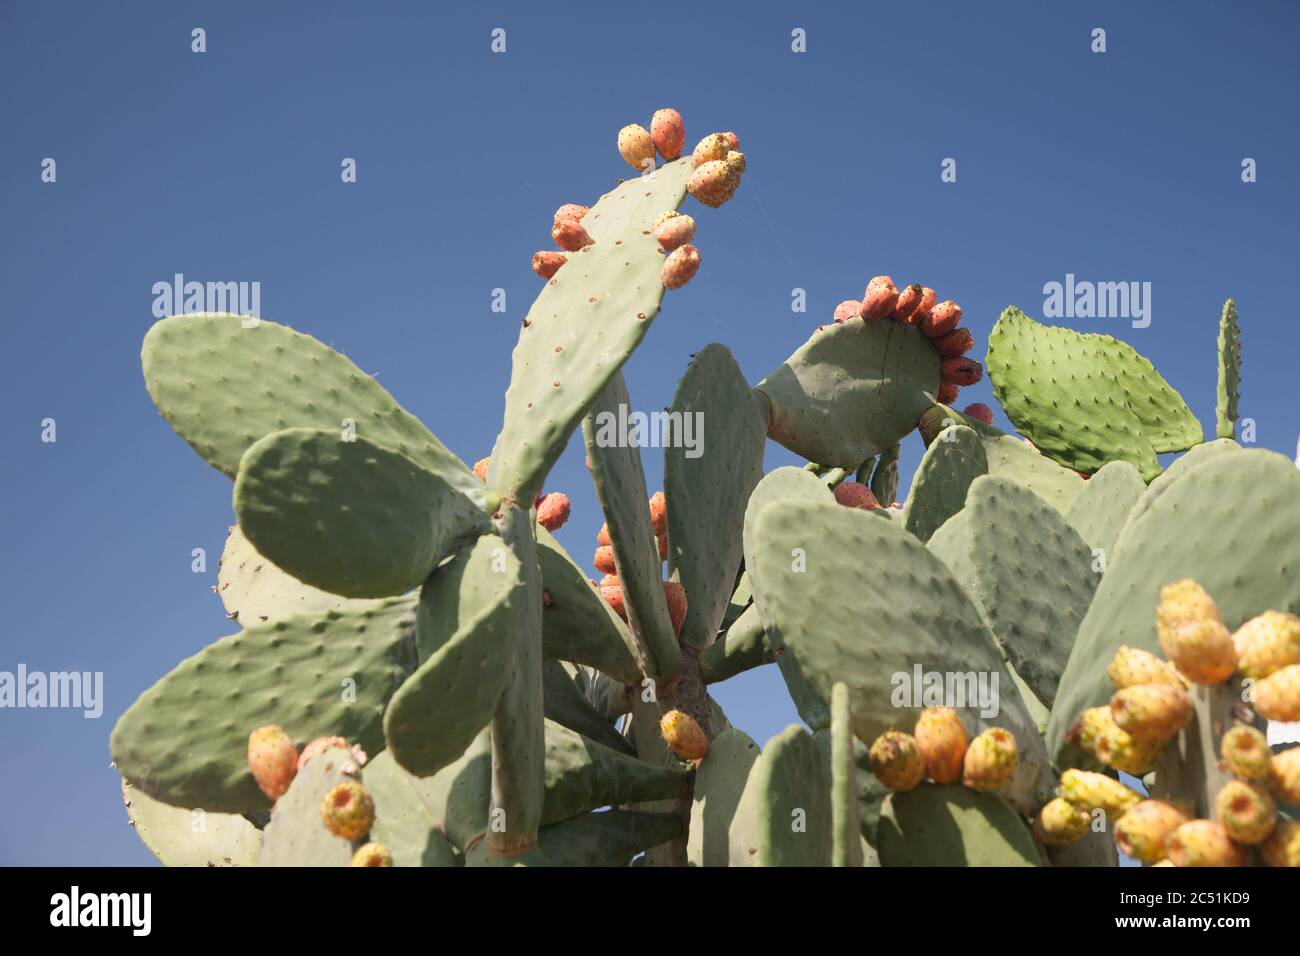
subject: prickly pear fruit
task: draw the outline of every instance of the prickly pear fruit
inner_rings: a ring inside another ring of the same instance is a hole
[[[567,256],[562,252],[550,250],[542,250],[535,253],[531,262],[531,268],[536,274],[545,279],[551,279],[567,260]]]
[[[667,511],[666,498],[663,491],[658,491],[651,496],[648,502],[652,531],[657,536],[665,536],[667,532]]]
[[[1112,697],[1110,705],[1114,722],[1132,737],[1146,741],[1167,742],[1188,724],[1192,713],[1192,701],[1185,688],[1163,684],[1149,684],[1129,687],[1117,691]]]
[[[914,789],[926,776],[926,767],[914,736],[891,729],[877,737],[869,749],[869,757],[874,774],[882,784],[892,790],[903,791]]]
[[[667,560],[668,552],[668,539],[666,535],[661,535],[656,538],[658,546],[659,556],[661,561]]]
[[[619,583],[609,584],[602,582],[599,589],[602,599],[626,622],[627,616],[623,593]]]
[[[1194,683],[1212,685],[1226,681],[1236,669],[1235,652],[1229,632],[1220,621],[1210,618],[1181,624],[1161,631],[1159,637],[1161,647],[1180,673]]]
[[[1096,742],[1096,757],[1107,766],[1137,776],[1142,776],[1153,769],[1165,745],[1165,741],[1138,740],[1113,723],[1102,731]]]
[[[297,761],[296,769],[299,773],[314,758],[327,750],[337,748],[350,749],[349,743],[345,738],[338,736],[328,736],[312,739],[302,750]]]
[[[662,250],[670,252],[692,241],[695,233],[695,223],[693,218],[688,215],[677,215],[667,220],[653,230],[653,234],[660,244]]]
[[[1222,622],[1220,612],[1212,598],[1200,584],[1191,579],[1181,579],[1162,586],[1160,593],[1160,600],[1157,610],[1157,631],[1171,630],[1178,625],[1209,619]]]
[[[1189,815],[1173,804],[1163,800],[1147,799],[1136,804],[1115,823],[1114,832],[1117,845],[1123,853],[1148,865],[1156,863],[1166,858],[1165,844],[1168,837],[1174,830],[1191,819]]]
[[[1286,666],[1300,663],[1300,616],[1273,611],[1267,611],[1243,624],[1232,636],[1240,672],[1249,678],[1261,679]]]
[[[1044,805],[1035,821],[1034,831],[1044,844],[1060,846],[1073,844],[1083,837],[1088,831],[1091,820],[1088,812],[1075,806],[1063,798],[1057,797]]]
[[[1281,668],[1256,683],[1255,690],[1255,711],[1267,719],[1287,722],[1300,720],[1300,664],[1294,664]]]
[[[837,305],[834,311],[834,321],[837,323],[842,323],[860,314],[862,303],[857,300],[846,300]]]
[[[537,522],[548,531],[553,532],[557,531],[565,524],[570,514],[570,502],[565,494],[558,492],[551,492],[545,496],[537,507]]]
[[[621,587],[621,580],[617,574],[605,574],[602,578],[598,586],[601,587],[611,586],[616,587]]]
[[[946,300],[935,306],[917,323],[925,336],[934,339],[938,339],[952,332],[960,323],[962,316],[962,309],[953,300]]]
[[[576,251],[593,244],[593,240],[581,223],[571,220],[556,221],[553,226],[551,234],[553,239],[560,248],[567,251]]]
[[[941,381],[937,393],[937,399],[940,404],[951,405],[957,400],[958,394],[958,386],[951,382]]]
[[[593,559],[593,564],[597,570],[607,574],[615,574],[617,571],[614,554],[613,546],[601,546],[596,549]]]
[[[922,287],[920,300],[907,320],[909,324],[920,325],[936,304],[937,298],[935,291],[928,287]]]
[[[1247,781],[1262,782],[1268,780],[1270,751],[1266,736],[1260,730],[1245,724],[1234,724],[1223,736],[1220,746],[1220,753],[1227,770],[1234,776]]]
[[[949,358],[963,356],[974,347],[974,337],[968,328],[957,328],[942,336],[931,340],[940,355]]]
[[[747,167],[747,161],[744,153],[733,150],[726,156],[726,161],[737,183]]]
[[[688,608],[686,595],[681,583],[670,581],[664,583],[665,596],[671,623],[676,636],[680,636]]]
[[[357,840],[369,832],[374,821],[374,806],[372,797],[363,785],[355,781],[345,781],[328,790],[321,806],[321,816],[324,824],[331,833],[348,840]]]
[[[725,161],[731,148],[723,133],[713,133],[703,138],[695,147],[692,154],[692,165],[696,170],[710,162]]]
[[[589,207],[577,204],[565,204],[558,208],[555,213],[553,219],[553,223],[564,221],[580,222],[589,211]]]
[[[990,407],[982,403],[972,403],[963,408],[963,414],[969,417],[989,425],[993,425],[993,412]]]
[[[650,134],[654,147],[666,161],[676,160],[681,154],[684,147],[685,137],[684,121],[677,110],[670,108],[664,108],[656,111],[652,116]]]
[[[597,534],[596,539],[598,546],[604,547],[613,545],[610,537],[607,523],[603,523]]]
[[[1101,737],[1110,728],[1115,726],[1109,705],[1084,709],[1067,731],[1067,741],[1088,753],[1097,756]]]
[[[920,303],[922,296],[923,287],[918,284],[912,284],[901,290],[892,317],[899,321],[908,322]]]
[[[1273,867],[1300,867],[1300,822],[1294,821],[1279,820],[1272,833],[1264,843],[1259,846],[1260,855],[1266,865]]]
[[[958,714],[953,709],[945,707],[931,707],[923,710],[917,721],[914,736],[930,777],[934,782],[944,784],[956,782],[961,776],[968,740],[966,731]]]
[[[681,759],[687,761],[695,761],[703,759],[708,753],[709,743],[704,731],[692,716],[682,710],[670,710],[662,716],[660,724],[661,735],[671,751]]]
[[[617,139],[618,150],[624,161],[640,172],[654,168],[655,156],[655,147],[650,132],[637,124],[629,124],[619,131]]]
[[[865,510],[879,509],[880,505],[872,491],[864,484],[854,481],[845,481],[836,486],[834,493],[835,500],[843,506]]]
[[[737,134],[732,131],[727,131],[720,134],[728,145],[729,150],[735,151],[740,149],[740,143]]]
[[[994,727],[983,731],[972,740],[965,753],[963,767],[963,783],[966,787],[979,791],[990,791],[998,789],[1010,779],[1016,767],[1018,748],[1014,735],[1004,728]]]
[[[950,357],[942,360],[940,373],[942,381],[951,382],[961,387],[972,385],[977,383],[982,379],[983,369],[979,362],[965,357]]]
[[[1217,822],[1206,820],[1192,820],[1177,827],[1167,836],[1165,848],[1168,859],[1177,867],[1235,867],[1245,865],[1246,857],[1244,850],[1232,841],[1224,827]]]
[[[277,725],[269,725],[254,730],[249,736],[247,752],[249,768],[260,789],[272,801],[278,800],[288,789],[297,772],[298,762],[298,753],[286,732]]]
[[[677,248],[667,256],[661,268],[660,280],[666,289],[676,289],[685,285],[694,276],[700,265],[700,255],[696,247],[688,243]]]
[[[353,856],[350,865],[354,867],[392,867],[393,863],[391,853],[382,843],[370,842],[359,848]]]
[[[1061,796],[1076,806],[1086,810],[1102,809],[1109,820],[1114,821],[1121,817],[1142,799],[1140,795],[1117,780],[1105,774],[1071,768],[1061,774]]]
[[[713,160],[697,166],[687,181],[687,189],[690,194],[703,204],[712,208],[717,208],[727,201],[734,193],[733,173],[730,166],[723,160]]]
[[[1186,682],[1169,664],[1150,652],[1122,644],[1116,651],[1107,669],[1108,675],[1117,688],[1122,689],[1133,686],[1155,684],[1183,687]]]
[[[860,314],[865,320],[877,320],[889,317],[896,307],[900,294],[890,276],[875,276],[867,284]]]
[[[1238,780],[1233,780],[1224,785],[1215,798],[1215,817],[1223,826],[1232,840],[1242,845],[1256,845],[1264,841],[1272,831],[1277,819],[1276,804],[1267,791],[1260,785]]]
[[[1269,770],[1269,787],[1280,802],[1289,805],[1300,805],[1300,748],[1293,748],[1271,756]]]

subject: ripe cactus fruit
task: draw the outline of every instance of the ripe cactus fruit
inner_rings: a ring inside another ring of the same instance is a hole
[[[355,781],[346,781],[336,785],[328,791],[321,805],[322,822],[331,833],[348,840],[356,840],[368,833],[374,823],[374,806],[372,797],[363,785]]]
[[[603,582],[598,589],[602,598],[625,622],[627,620],[627,616],[623,593],[619,583],[607,584]]]
[[[675,636],[680,636],[688,608],[687,598],[681,583],[670,581],[664,583],[665,596],[670,619]]]
[[[1164,747],[1165,741],[1138,740],[1113,723],[1101,733],[1097,741],[1096,757],[1105,764],[1113,769],[1139,776],[1149,773],[1153,769]]]
[[[273,801],[278,800],[288,789],[298,769],[298,754],[292,741],[284,730],[276,725],[268,725],[254,730],[249,736],[247,752],[249,769],[262,792]]]
[[[570,502],[565,494],[558,492],[551,492],[545,496],[537,506],[537,522],[548,531],[553,532],[558,531],[568,519],[570,514]]]
[[[1293,748],[1271,756],[1269,770],[1269,787],[1280,802],[1290,805],[1300,804],[1300,748]]]
[[[370,842],[359,848],[353,856],[350,865],[354,867],[392,867],[393,863],[391,853],[382,843]]]
[[[704,732],[696,720],[689,714],[683,711],[674,709],[669,711],[662,716],[660,724],[660,732],[666,744],[673,753],[684,761],[697,761],[702,759],[708,754],[709,742]]]
[[[1300,867],[1300,822],[1294,821],[1279,820],[1272,833],[1259,847],[1260,856],[1269,867]]]
[[[531,267],[534,272],[541,277],[547,279],[552,278],[567,261],[567,257],[564,253],[551,250],[542,250],[535,253],[532,258]]]
[[[1270,752],[1266,736],[1256,728],[1245,724],[1236,724],[1223,735],[1220,747],[1221,757],[1228,771],[1236,777],[1248,781],[1260,782],[1268,780]]]
[[[838,304],[834,312],[834,321],[841,324],[851,318],[858,316],[861,312],[862,304],[860,300],[846,300]]]
[[[691,216],[679,214],[668,219],[652,230],[654,235],[664,252],[670,252],[692,241],[695,233],[695,222]]]
[[[578,222],[571,220],[561,220],[554,224],[551,233],[553,239],[560,248],[567,251],[577,251],[595,242],[590,236],[585,228]]]
[[[1192,700],[1184,688],[1163,684],[1148,684],[1129,687],[1119,690],[1112,696],[1110,707],[1115,724],[1136,739],[1163,743],[1169,740],[1186,726],[1192,715]]]
[[[937,399],[941,404],[950,405],[957,400],[959,389],[957,385],[951,382],[941,381],[937,393]]]
[[[934,782],[943,784],[954,783],[961,777],[968,739],[965,728],[959,716],[953,709],[945,707],[932,707],[923,710],[917,721],[914,736],[930,777]]]
[[[737,150],[733,150],[727,154],[726,160],[738,184],[739,178],[744,172],[747,165],[747,161],[744,153]]]
[[[476,461],[473,467],[473,473],[482,481],[486,481],[487,474],[491,463],[490,457],[486,457]]]
[[[1238,660],[1238,668],[1245,677],[1261,679],[1286,666],[1300,663],[1300,616],[1273,611],[1267,611],[1243,624],[1232,636]]]
[[[1260,785],[1238,780],[1233,780],[1224,785],[1215,798],[1215,815],[1233,841],[1246,845],[1256,845],[1264,841],[1272,831],[1277,819],[1276,804],[1267,791]]]
[[[724,139],[730,151],[736,151],[740,149],[740,144],[737,133],[731,131],[727,131],[719,134]]]
[[[865,320],[877,320],[889,317],[896,307],[900,294],[891,277],[887,276],[875,276],[867,284],[860,314]]]
[[[692,152],[692,167],[697,169],[711,162],[720,161],[724,163],[731,148],[724,134],[718,133],[712,133],[700,140]]]
[[[834,490],[834,499],[843,506],[865,510],[872,510],[881,507],[875,496],[867,486],[859,482],[853,481],[845,481],[836,486]]]
[[[656,538],[660,560],[663,561],[667,560],[668,552],[668,540],[667,535],[661,535]]]
[[[687,181],[687,191],[701,203],[712,208],[719,207],[734,195],[735,187],[733,172],[725,160],[713,160],[697,166]]]
[[[911,324],[920,325],[936,304],[937,296],[934,289],[922,286],[920,299],[907,321]]]
[[[667,535],[667,511],[666,498],[663,491],[658,491],[648,500],[648,505],[652,530],[657,537],[661,537]]]
[[[1098,755],[1099,742],[1103,734],[1115,724],[1109,706],[1086,708],[1075,720],[1067,732],[1067,741],[1094,756]]]
[[[600,581],[598,586],[603,588],[608,586],[617,587],[621,587],[621,582],[619,576],[616,574],[606,574]]]
[[[920,303],[922,298],[923,287],[918,284],[912,284],[901,290],[892,317],[899,321],[908,322]]]
[[[972,333],[967,328],[958,328],[932,341],[940,354],[946,358],[953,358],[965,355],[974,347],[974,339]]]
[[[964,408],[962,413],[969,417],[977,420],[989,425],[993,425],[993,412],[990,407],[982,403],[971,403]]]
[[[694,276],[700,265],[700,254],[696,247],[688,243],[677,248],[668,255],[661,268],[660,279],[666,289],[676,289],[685,285]]]
[[[553,223],[564,221],[580,222],[589,211],[589,207],[577,204],[564,204],[556,210],[553,219]]]
[[[1281,668],[1258,682],[1255,687],[1255,710],[1262,716],[1272,720],[1289,722],[1300,720],[1300,664],[1294,664]]]
[[[1157,610],[1157,632],[1171,630],[1179,625],[1209,619],[1222,622],[1221,616],[1216,604],[1203,587],[1193,579],[1181,579],[1162,586],[1160,593],[1160,600]]]
[[[1162,800],[1146,799],[1136,804],[1115,823],[1114,832],[1117,845],[1123,853],[1148,865],[1154,864],[1166,858],[1165,841],[1173,831],[1190,820],[1190,816],[1174,804]]]
[[[652,116],[650,134],[654,147],[665,160],[670,161],[679,158],[684,147],[685,137],[684,121],[677,110],[670,108],[664,108],[656,111]]]
[[[933,307],[918,323],[924,335],[933,339],[941,338],[956,329],[962,319],[962,310],[953,300],[946,300]]]
[[[1076,806],[1086,810],[1102,809],[1109,820],[1116,821],[1142,799],[1140,795],[1117,780],[1105,774],[1069,768],[1061,775],[1061,796]]]
[[[614,554],[613,546],[602,546],[597,548],[593,558],[593,565],[601,572],[607,574],[615,574],[617,571]]]
[[[891,729],[877,737],[869,749],[869,757],[874,774],[882,784],[892,790],[899,791],[911,790],[922,782],[926,774],[926,766],[914,736]]]
[[[1159,637],[1161,647],[1180,673],[1194,683],[1212,685],[1226,681],[1236,669],[1236,659],[1230,633],[1220,621],[1210,618],[1188,622],[1160,630]]]
[[[960,387],[964,387],[978,383],[983,377],[983,368],[977,361],[963,357],[950,357],[943,360],[940,371],[941,381],[953,383]]]
[[[618,150],[624,161],[640,172],[654,168],[655,158],[655,146],[650,132],[638,124],[629,124],[619,131],[617,139]]]
[[[1169,664],[1150,652],[1122,644],[1116,651],[1107,669],[1108,676],[1118,689],[1140,685],[1155,684],[1183,687],[1186,682]]]
[[[1035,821],[1035,833],[1042,842],[1049,845],[1061,846],[1073,844],[1087,834],[1091,818],[1088,812],[1075,806],[1063,798],[1057,797],[1044,805]]]
[[[990,791],[998,789],[1010,779],[1016,767],[1018,748],[1014,735],[1004,728],[994,727],[983,731],[972,740],[965,753],[963,765],[963,783],[966,787],[979,791]]]
[[[1166,839],[1165,849],[1168,859],[1177,867],[1236,867],[1246,864],[1246,855],[1242,848],[1232,841],[1224,827],[1217,822],[1206,820],[1193,820],[1182,824],[1172,831]]]
[[[338,736],[327,736],[314,739],[303,748],[298,758],[296,769],[299,773],[313,758],[330,749],[337,748],[349,749],[349,743],[345,738]]]
[[[610,537],[607,523],[603,523],[596,536],[597,545],[601,547],[607,547],[612,545],[612,541]]]

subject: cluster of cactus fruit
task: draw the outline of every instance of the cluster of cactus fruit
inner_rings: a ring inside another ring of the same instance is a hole
[[[984,375],[957,303],[880,275],[755,387],[721,344],[694,353],[669,412],[700,414],[708,435],[703,456],[665,442],[663,490],[649,495],[637,444],[602,439],[601,417],[631,404],[620,370],[649,332],[667,289],[684,286],[699,266],[687,196],[712,209],[734,196],[746,164],[735,133],[711,133],[688,155],[682,115],[667,109],[618,133],[618,153],[639,172],[589,206],[561,205],[551,235],[560,249],[536,254],[532,266],[546,281],[520,328],[501,429],[489,456],[469,467],[350,360],[287,326],[222,314],[174,315],[150,329],[142,353],[146,384],[163,417],[206,461],[233,479],[233,513],[215,589],[239,630],[186,660],[140,696],[116,724],[110,746],[135,832],[168,865],[469,866],[494,865],[1115,865],[1118,849],[1145,864],[1299,863],[1300,750],[1271,753],[1262,722],[1300,718],[1300,471],[1286,458],[1235,443],[1241,346],[1234,304],[1224,307],[1219,336],[1218,440],[1208,442],[1186,404],[1142,355],[1114,338],[1046,327],[1009,307],[993,326],[985,365],[997,398],[1022,438],[994,427],[986,404],[952,409],[958,390]],[[763,665],[778,668],[801,719],[761,747],[728,721],[710,686]],[[579,430],[603,519],[590,577],[555,538],[571,514],[569,497],[542,485]],[[915,430],[926,448],[903,501],[898,501],[900,443]],[[763,472],[768,438],[809,462]],[[1157,455],[1186,452],[1164,471]]]

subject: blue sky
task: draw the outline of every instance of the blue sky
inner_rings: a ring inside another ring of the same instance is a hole
[[[1045,282],[1079,279],[1152,282],[1152,324],[1137,330],[1121,319],[1060,320],[1082,331],[1112,332],[1146,354],[1213,429],[1217,320],[1224,298],[1237,298],[1246,339],[1242,414],[1256,419],[1259,445],[1295,453],[1295,308],[1287,287],[1297,253],[1297,32],[1300,10],[1294,3],[700,4],[523,4],[164,2],[113,4],[0,1],[0,282],[3,288],[4,499],[0,581],[6,611],[0,669],[104,671],[104,716],[93,721],[74,711],[0,710],[10,783],[0,796],[0,864],[142,864],[153,860],[127,827],[106,745],[115,717],[178,661],[232,630],[210,588],[230,513],[230,482],[197,458],[155,413],[140,376],[139,343],[152,321],[152,285],[179,272],[202,281],[260,281],[262,317],[290,324],[346,352],[469,462],[487,454],[498,430],[517,324],[539,287],[528,260],[549,242],[550,213],[563,202],[589,203],[629,173],[614,149],[617,129],[669,104],[684,113],[689,143],[714,130],[736,130],[749,163],[739,196],[719,212],[696,208],[703,269],[667,306],[625,373],[634,402],[644,410],[667,406],[690,353],[712,340],[727,344],[756,383],[878,272],[929,285],[962,304],[981,358],[989,328],[1008,303],[1041,316]],[[733,722],[762,742],[796,718],[774,667],[761,669],[716,689]],[[575,502],[561,539],[585,562],[601,521],[576,442],[547,482]],[[904,444],[903,473],[910,476],[921,450],[916,437]],[[211,572],[191,573],[191,549],[206,548]],[[342,158],[358,160],[358,183],[340,183]],[[1089,52],[1092,28],[1107,29],[1107,53]],[[190,30],[206,28],[208,52],[191,53]],[[1258,161],[1258,183],[1241,183],[1242,158]],[[809,312],[790,312],[793,288],[807,289]],[[507,53],[489,52],[492,28],[506,29]],[[57,420],[57,443],[40,442],[42,419]],[[791,29],[807,30],[807,53],[791,52]],[[957,182],[939,181],[944,158],[957,159]],[[650,486],[660,487],[661,460],[647,453]],[[994,404],[987,381],[961,397]],[[57,160],[57,183],[40,182],[45,157]],[[493,289],[507,290],[507,312],[490,311]],[[770,444],[767,468],[796,461]]]

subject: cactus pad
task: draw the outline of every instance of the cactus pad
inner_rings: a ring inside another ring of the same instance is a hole
[[[606,812],[590,813],[541,828],[539,832],[539,847],[552,865],[570,867],[626,867],[636,854],[681,836],[684,822],[675,814],[613,809]]]
[[[409,775],[398,765],[389,751],[384,751],[369,761],[362,771],[363,782],[373,798],[375,806],[375,821],[369,838],[384,845],[390,851],[395,867],[453,867],[459,864],[449,842],[423,800],[417,779]]]
[[[321,807],[327,793],[336,785],[358,779],[359,768],[352,753],[346,749],[337,747],[326,750],[307,763],[295,777],[288,791],[277,801],[264,832],[258,865],[277,867],[333,867],[349,865],[355,848],[351,842],[330,832],[322,820]]]
[[[772,739],[752,767],[729,830],[729,860],[731,866],[830,866],[832,851],[832,810],[830,796],[830,779],[822,749],[807,730],[793,724]]]
[[[752,739],[742,731],[731,729],[722,732],[710,742],[709,751],[695,775],[687,850],[689,863],[694,866],[726,867],[729,859],[729,830],[750,773],[761,752]]]
[[[904,527],[924,542],[942,525],[965,506],[967,491],[973,481],[988,472],[988,461],[983,445],[975,431],[958,423],[943,430],[925,451],[914,478],[904,510]]]
[[[926,783],[913,790],[888,794],[884,803],[877,829],[877,846],[882,866],[1038,866],[1040,859],[1032,834],[1015,809],[997,794],[977,792],[958,785],[944,786]]]
[[[153,799],[123,779],[121,784],[123,801],[135,833],[160,862],[169,867],[255,866],[260,850],[261,832],[243,816],[172,806]]]
[[[1088,546],[1110,555],[1120,532],[1130,512],[1148,488],[1135,468],[1127,462],[1117,461],[1109,463],[1093,475],[1065,512],[1066,519]]]
[[[217,591],[230,619],[250,626],[298,614],[318,614],[347,605],[350,599],[311,587],[284,572],[256,551],[237,525],[230,525],[219,565]]]
[[[1216,434],[1219,439],[1231,439],[1235,437],[1235,424],[1238,417],[1239,394],[1241,377],[1241,341],[1235,301],[1230,299],[1225,302],[1221,317],[1218,344],[1218,368],[1216,414]]]

